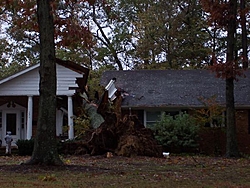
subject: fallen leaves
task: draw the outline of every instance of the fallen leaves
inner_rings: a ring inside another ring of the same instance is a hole
[[[53,175],[48,175],[38,178],[42,181],[56,181],[57,179],[56,180],[55,174],[51,174]]]
[[[0,157],[0,176],[7,179],[12,175],[15,177],[20,176],[21,181],[26,178],[28,179],[27,184],[32,180],[40,180],[40,184],[36,181],[37,186],[48,185],[60,185],[60,183],[65,183],[66,187],[71,187],[71,185],[82,187],[89,185],[93,186],[91,182],[95,182],[95,187],[110,186],[117,186],[123,184],[129,187],[139,187],[137,185],[141,185],[141,187],[161,187],[164,185],[168,185],[168,187],[213,187],[220,185],[220,187],[236,187],[239,185],[242,187],[250,186],[250,160],[246,158],[236,159],[229,159],[221,157],[195,156],[177,156],[171,155],[167,158],[141,157],[136,157],[132,158],[116,156],[108,157],[107,155],[97,156],[81,155],[83,156],[61,156],[65,165],[57,167],[24,165],[19,165],[20,161],[24,162],[30,158],[17,156],[7,157],[4,156]]]

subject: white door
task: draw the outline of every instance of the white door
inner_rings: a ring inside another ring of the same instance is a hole
[[[15,144],[18,139],[20,139],[20,112],[18,111],[5,111],[4,116],[6,128],[5,131],[5,135],[9,130],[11,133],[11,135],[13,139],[12,145],[16,145]],[[5,143],[4,144],[5,146]]]

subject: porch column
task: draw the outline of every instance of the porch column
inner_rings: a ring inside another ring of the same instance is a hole
[[[28,105],[27,120],[27,132],[26,137],[28,140],[31,139],[32,135],[32,129],[33,113],[33,96],[28,96]]]
[[[72,96],[68,96],[68,127],[69,125],[68,130],[68,137],[69,139],[73,139],[74,138],[74,134],[73,119],[73,107]]]

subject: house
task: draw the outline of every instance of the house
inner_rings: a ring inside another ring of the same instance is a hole
[[[0,138],[2,141],[7,131],[11,131],[14,142],[19,139],[31,139],[34,135],[36,130],[38,114],[39,94],[39,68],[40,64],[36,64],[6,78],[0,80]],[[76,112],[76,109],[79,104],[76,93],[84,91],[89,71],[87,68],[69,61],[64,61],[57,59],[56,65],[57,83],[57,102],[56,125],[56,135],[59,136],[63,134],[63,125],[69,126],[67,134],[69,139],[74,138],[73,116]]]
[[[218,104],[225,107],[226,102],[225,95],[225,80],[215,77],[215,73],[213,73],[209,70],[132,70],[130,71],[107,71],[103,73],[100,84],[103,86],[107,85],[110,81],[115,78],[115,86],[123,92],[123,96],[122,109],[123,113],[136,114],[145,127],[156,122],[159,118],[159,116],[163,111],[171,115],[175,115],[183,111],[189,113],[195,109],[205,108],[204,104],[201,100],[201,98],[207,99],[215,96]],[[235,106],[237,111],[236,120],[237,131],[239,143],[242,151],[250,153],[250,75],[250,71],[248,70],[244,73],[246,77],[240,77],[239,81],[235,82]]]

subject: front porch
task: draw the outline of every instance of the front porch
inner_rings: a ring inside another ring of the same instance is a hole
[[[37,124],[38,120],[39,96],[10,96],[6,97],[0,97],[0,139],[3,141],[1,146],[5,146],[4,138],[7,131],[11,131],[13,139],[12,145],[16,147],[15,142],[20,139],[24,140],[27,139],[31,139],[36,133]],[[80,106],[77,103],[73,104],[75,100],[73,96],[58,96],[57,99],[56,127],[56,136],[59,137],[66,134],[68,139],[74,139],[74,126],[73,126],[74,106]],[[69,127],[67,129],[63,128],[65,126]]]

